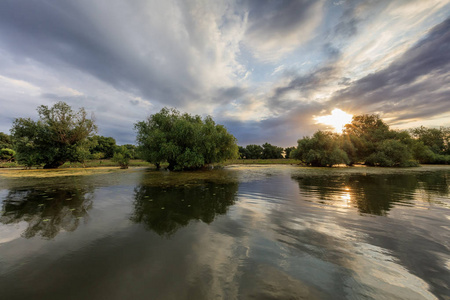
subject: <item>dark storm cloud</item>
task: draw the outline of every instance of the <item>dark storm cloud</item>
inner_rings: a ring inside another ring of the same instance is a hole
[[[450,62],[450,18],[430,30],[426,37],[406,51],[400,58],[383,70],[368,75],[356,81],[347,88],[340,91],[332,98],[332,103],[346,103],[355,102],[358,106],[367,107],[387,113],[393,113],[402,114],[396,119],[400,120],[405,119],[432,116],[449,110]]]
[[[18,58],[30,58],[54,68],[59,68],[68,65],[98,78],[120,89],[139,93],[148,98],[176,105],[186,98],[194,97],[196,84],[187,73],[186,64],[182,63],[183,58],[174,53],[166,53],[171,59],[172,66],[167,66],[151,54],[140,56],[126,43],[130,41],[119,31],[115,32],[115,27],[119,21],[126,25],[129,20],[114,20],[95,5],[87,5],[83,2],[61,1],[21,1],[5,0],[0,3],[0,46],[6,48]],[[184,78],[175,85],[163,76],[165,68],[178,67],[177,76]],[[136,3],[131,12],[139,12],[139,2]],[[164,42],[155,40],[155,43]]]

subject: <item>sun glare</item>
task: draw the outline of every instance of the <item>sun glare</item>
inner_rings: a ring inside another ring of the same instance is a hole
[[[319,123],[327,125],[334,127],[335,132],[340,133],[342,133],[344,126],[352,121],[352,115],[345,112],[340,109],[337,109],[337,108],[332,111],[330,115],[320,116],[313,118],[316,120],[316,124]]]

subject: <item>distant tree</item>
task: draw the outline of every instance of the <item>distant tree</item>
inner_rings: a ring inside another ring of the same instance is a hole
[[[298,140],[298,148],[291,152],[291,157],[300,160],[305,163],[312,166],[321,167],[327,166],[330,167],[337,164],[349,164],[349,159],[347,155],[343,150],[339,148],[339,136],[330,132],[322,131],[318,131],[311,137],[305,137],[302,139]]]
[[[116,147],[112,160],[113,162],[117,162],[122,169],[127,169],[129,165],[129,161],[131,157],[131,154],[126,146],[120,146]]]
[[[247,144],[246,148],[248,156],[247,158],[250,159],[261,159],[262,157],[263,149],[264,148],[259,145],[252,144],[248,145]]]
[[[198,115],[194,116],[187,114],[180,114],[180,112],[174,109],[163,108],[160,112],[152,115],[145,121],[142,121],[135,124],[135,128],[137,132],[137,142],[139,150],[143,158],[159,167],[161,163],[167,161],[169,164],[168,169],[175,170],[196,169],[208,164],[222,161],[228,159],[238,157],[238,148],[235,137],[228,132],[223,125],[217,125],[210,116],[203,119]]]
[[[262,158],[265,159],[278,159],[283,158],[282,154],[283,150],[283,148],[272,145],[268,143],[266,143],[262,145],[263,149],[262,154]]]
[[[139,154],[136,146],[132,144],[124,144],[126,145],[122,145],[125,146],[127,148],[130,154],[130,158],[133,159],[137,159],[141,158],[139,156]]]
[[[37,122],[30,119],[21,118],[15,119],[11,130],[11,134],[14,147],[17,152],[17,158],[18,162],[27,166],[39,165],[44,164],[44,168],[56,168],[68,161],[83,161],[89,153],[89,149],[90,143],[87,138],[97,130],[93,120],[87,118],[87,114],[82,107],[77,113],[73,111],[70,106],[63,102],[58,102],[51,109],[43,105],[38,107],[39,119]]]
[[[0,132],[0,149],[6,149],[4,148],[12,149],[13,147],[10,136],[2,132]]]
[[[89,138],[93,145],[89,152],[92,154],[99,153],[103,153],[103,158],[107,159],[113,157],[116,146],[116,142],[114,138],[96,135],[94,136]]]
[[[285,158],[287,159],[291,158],[290,156],[292,152],[292,151],[296,149],[296,147],[288,147],[284,149],[285,154]]]
[[[440,127],[439,129],[435,128],[427,128],[423,126],[415,128],[409,130],[414,138],[421,142],[436,154],[445,155],[450,155],[450,127]]]
[[[239,158],[244,159],[248,158],[249,154],[248,150],[244,147],[240,146],[238,146],[239,156]]]

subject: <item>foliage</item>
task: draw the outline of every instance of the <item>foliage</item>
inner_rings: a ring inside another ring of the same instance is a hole
[[[0,132],[0,149],[4,149],[6,148],[10,149],[13,148],[13,147],[10,136],[2,132]]]
[[[129,162],[131,158],[131,154],[126,146],[117,146],[113,156],[111,160],[114,162],[118,163],[121,168],[123,169],[127,169],[129,165]]]
[[[276,159],[283,158],[282,151],[283,153],[283,148],[272,145],[268,143],[266,143],[262,145],[263,149],[262,154],[262,158],[265,159]]]
[[[370,155],[366,160],[367,165],[387,167],[411,167],[418,166],[417,162],[413,161],[412,151],[407,147],[407,145],[398,140],[389,139],[384,141],[378,146],[378,150]]]
[[[248,155],[244,158],[251,159],[260,159],[262,158],[263,148],[262,146],[253,144],[251,144],[246,146],[247,154]]]
[[[135,128],[137,132],[137,141],[139,152],[143,159],[152,163],[159,167],[161,163],[167,161],[169,164],[168,169],[175,170],[196,169],[208,164],[219,162],[224,160],[238,157],[238,148],[235,137],[230,134],[223,125],[216,125],[212,118],[209,116],[203,119],[199,115],[193,116],[186,113],[181,115],[179,111],[173,109],[163,108],[160,112],[152,115],[145,121],[142,121],[135,124]]]
[[[139,159],[140,157],[136,146],[131,144],[126,144],[122,146],[125,146],[127,148],[131,156],[131,159]]]
[[[239,158],[242,159],[246,159],[248,157],[248,153],[249,153],[247,149],[245,147],[239,146],[238,145]]]
[[[89,138],[89,139],[92,143],[92,147],[90,149],[90,153],[93,155],[97,153],[103,153],[103,158],[107,159],[113,157],[116,146],[116,142],[115,138],[96,135],[94,136]]]
[[[350,160],[350,164],[361,162],[364,162],[366,158],[377,150],[377,144],[380,143],[386,139],[392,138],[388,125],[384,123],[378,115],[370,114],[361,115],[353,116],[352,123],[345,125],[343,136],[343,141],[342,148],[345,149]]]
[[[347,155],[343,150],[339,148],[339,136],[330,132],[322,131],[318,131],[311,137],[305,137],[302,139],[298,140],[298,148],[291,152],[291,157],[300,160],[309,165],[320,167],[326,166],[330,167],[337,164],[346,164],[350,162]]]
[[[285,155],[284,159],[285,158],[288,159],[292,157],[290,156],[292,151],[296,149],[296,147],[288,147],[284,149]]]
[[[39,119],[37,122],[27,118],[23,118],[15,119],[11,130],[11,134],[15,150],[17,151],[17,159],[19,163],[29,167],[44,164],[44,168],[56,168],[68,161],[83,161],[88,157],[90,143],[87,138],[97,130],[93,120],[87,118],[87,114],[82,107],[77,113],[73,111],[70,106],[63,102],[58,102],[51,109],[43,105],[38,107]]]
[[[16,153],[14,150],[8,148],[4,148],[0,150],[0,159],[1,161],[12,162],[14,160]]]

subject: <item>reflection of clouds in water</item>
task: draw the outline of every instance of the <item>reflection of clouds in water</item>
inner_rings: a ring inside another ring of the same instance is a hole
[[[25,231],[28,226],[27,222],[23,221],[13,225],[8,225],[0,224],[0,244],[9,242],[19,238],[21,238],[21,234]]]

